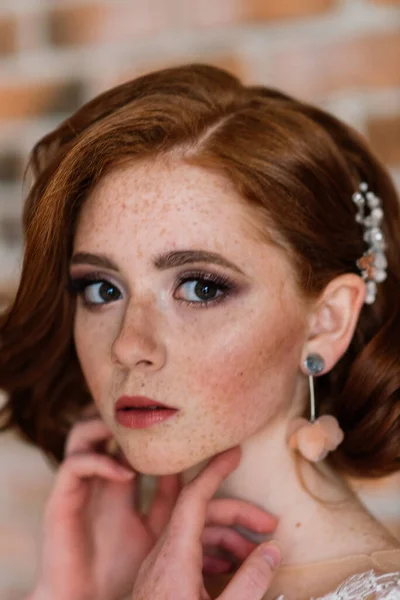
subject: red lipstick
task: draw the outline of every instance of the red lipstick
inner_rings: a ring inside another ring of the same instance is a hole
[[[115,418],[118,423],[124,427],[138,429],[145,428],[163,421],[170,418],[178,412],[178,409],[166,405],[158,401],[142,396],[121,396],[115,404]]]

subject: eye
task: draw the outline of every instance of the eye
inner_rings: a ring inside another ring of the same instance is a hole
[[[195,301],[199,299],[203,301],[213,300],[216,296],[217,298],[219,289],[216,283],[205,280],[194,280],[185,282],[181,287],[186,289],[186,293],[188,301]]]
[[[190,305],[205,306],[219,302],[226,298],[233,289],[234,285],[230,280],[224,277],[215,275],[211,273],[192,273],[180,277],[178,281],[178,289],[184,290],[183,297],[177,298],[181,302],[185,302]]]
[[[90,278],[83,278],[79,279],[71,280],[68,287],[70,292],[74,295],[81,296],[85,305],[89,306],[105,304],[116,301],[122,298],[122,295],[120,291],[115,285],[108,281],[98,279],[94,280]]]
[[[106,281],[102,281],[87,285],[84,291],[84,297],[86,301],[90,304],[95,304],[106,303],[114,301],[119,299],[121,295],[118,289],[110,283]]]

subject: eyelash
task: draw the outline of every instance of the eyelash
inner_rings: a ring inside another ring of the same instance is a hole
[[[176,290],[185,283],[192,281],[196,281],[204,283],[214,283],[224,293],[211,300],[197,301],[190,301],[182,299],[175,299],[180,303],[184,303],[189,306],[193,307],[206,308],[213,304],[217,304],[224,301],[228,296],[232,294],[236,286],[234,282],[228,277],[202,271],[195,271],[193,272],[180,274],[174,283],[174,290]],[[88,286],[98,283],[108,283],[113,287],[117,288],[114,284],[105,278],[99,273],[93,273],[85,277],[77,278],[70,278],[67,285],[67,291],[73,296],[82,296]],[[83,299],[83,302],[86,307],[95,310],[111,302],[94,303]]]

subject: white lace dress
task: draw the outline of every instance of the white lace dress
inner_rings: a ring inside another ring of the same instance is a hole
[[[398,550],[379,551],[369,555],[357,555],[329,561],[302,565],[295,565],[280,567],[275,576],[270,589],[264,596],[262,600],[400,600],[400,549]],[[205,581],[207,590],[213,600],[217,598],[228,584],[233,574],[217,576]],[[293,595],[293,581],[297,581],[296,596]],[[286,595],[285,590],[292,591]]]
[[[309,600],[400,600],[400,572],[387,573],[382,575],[378,575],[371,570],[364,573],[355,575],[346,580],[334,591],[318,598],[313,597]],[[285,600],[285,596],[280,595],[275,600]]]

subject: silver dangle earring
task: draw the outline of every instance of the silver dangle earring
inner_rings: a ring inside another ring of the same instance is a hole
[[[313,462],[318,462],[324,459],[328,453],[336,449],[343,440],[344,436],[336,418],[330,415],[324,415],[318,418],[316,416],[316,407],[314,387],[314,376],[321,374],[324,370],[325,364],[323,357],[315,353],[307,356],[304,362],[304,366],[308,375],[310,395],[310,416],[309,420],[302,418],[295,419],[290,423],[288,431],[288,444],[289,448],[296,450],[307,460]]]

